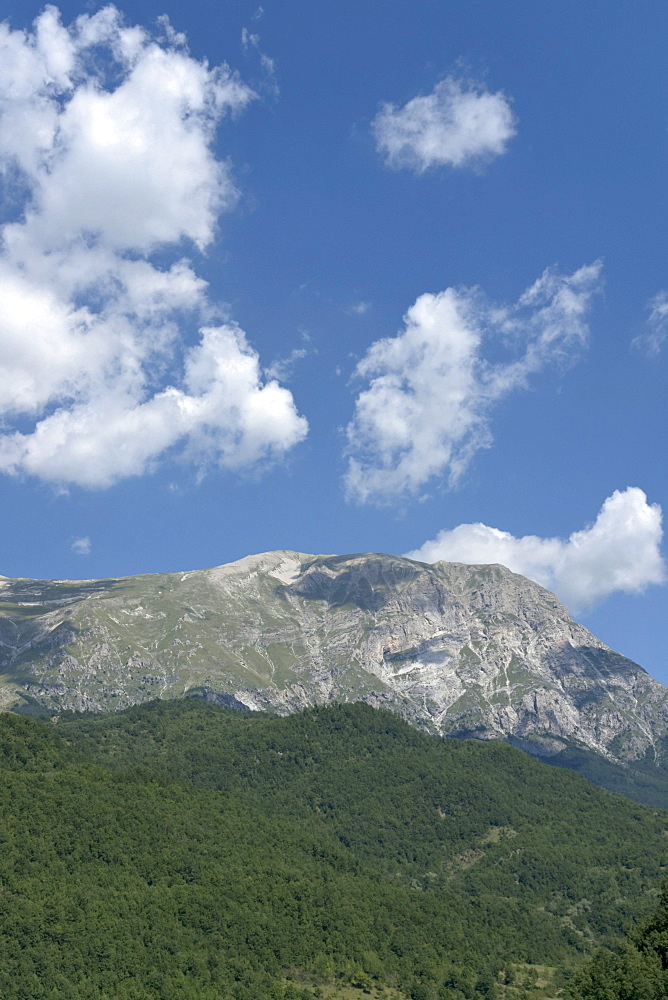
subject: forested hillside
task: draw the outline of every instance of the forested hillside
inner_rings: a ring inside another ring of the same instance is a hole
[[[421,734],[392,714],[358,704],[310,711],[286,718],[228,711],[197,699],[138,706],[118,715],[62,717],[56,724],[13,715],[0,715],[0,892],[0,996],[53,1000],[101,998],[133,1000],[287,998],[354,989],[400,993],[420,1000],[492,997],[496,991],[513,992],[511,967],[572,965],[653,910],[668,857],[667,816],[597,789],[575,774],[548,767],[504,744],[438,739]]]

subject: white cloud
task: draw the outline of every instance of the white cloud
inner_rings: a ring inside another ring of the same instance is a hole
[[[166,18],[159,19],[161,37],[153,37],[141,27],[127,27],[115,7],[110,6],[63,27],[56,7],[47,7],[27,33],[0,24],[0,166],[10,197],[6,209],[14,214],[0,233],[0,472],[25,473],[55,482],[99,486],[151,470],[168,449],[203,465],[240,468],[280,456],[304,437],[308,428],[289,393],[274,381],[262,382],[260,362],[240,329],[230,322],[210,323],[217,310],[207,299],[207,285],[182,256],[184,241],[203,251],[214,240],[219,214],[233,205],[238,195],[227,163],[215,157],[211,144],[221,118],[241,112],[256,95],[226,66],[213,67],[192,58]]]
[[[551,363],[571,361],[587,339],[586,311],[600,284],[600,261],[565,276],[548,269],[511,308],[489,304],[478,290],[449,288],[438,294],[422,294],[404,316],[405,329],[395,337],[376,341],[356,368],[356,376],[369,381],[369,386],[358,395],[353,419],[347,428],[349,464],[345,480],[348,497],[363,502],[386,502],[398,497],[415,494],[433,477],[445,475],[454,486],[477,451],[492,444],[488,417],[493,406],[515,389],[525,388],[530,376]],[[509,361],[489,361],[484,354],[489,347],[509,351]]]
[[[71,547],[72,552],[81,556],[88,556],[91,551],[91,540],[87,535],[73,540]]]
[[[71,482],[90,487],[105,487],[123,478],[151,471],[166,450],[183,443],[183,456],[202,470],[213,464],[232,469],[240,469],[279,457],[306,434],[305,421],[296,413],[291,393],[273,380],[262,384],[257,354],[248,345],[242,331],[230,324],[203,329],[200,344],[189,351],[185,359],[184,389],[169,386],[143,400],[122,377],[117,387],[107,386],[103,394],[62,408],[41,420],[31,434],[16,432],[0,437],[0,467],[11,474],[22,470],[46,480]]]
[[[615,491],[604,503],[594,524],[574,533],[567,539],[530,536],[516,537],[507,532],[481,524],[464,524],[450,530],[443,530],[432,540],[406,555],[410,558],[430,563],[442,560],[475,564],[500,563],[552,590],[575,612],[599,603],[617,591],[633,593],[642,592],[648,585],[666,582],[665,568],[660,551],[662,535],[662,510],[658,504],[648,504],[646,494],[635,486],[622,491]]]
[[[501,91],[491,93],[479,84],[459,80],[449,76],[438,83],[430,94],[413,98],[401,108],[385,102],[372,124],[377,147],[389,166],[397,169],[407,168],[419,173],[436,166],[462,167],[479,165],[505,152],[508,141],[516,134],[516,120],[507,98]]]
[[[649,313],[647,332],[633,339],[632,345],[645,350],[652,356],[658,355],[664,342],[668,336],[668,292],[661,291],[651,299],[648,305]]]

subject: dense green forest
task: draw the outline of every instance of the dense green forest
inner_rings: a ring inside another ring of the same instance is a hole
[[[568,989],[569,1000],[664,1000],[668,995],[668,882],[664,882],[658,905],[651,916],[633,929],[613,948],[601,949],[573,976]]]
[[[6,714],[0,717],[0,996],[25,1000],[224,1000],[296,1000],[351,991],[426,1000],[493,1000],[499,993],[530,997],[546,967],[578,967],[600,947],[651,917],[668,860],[668,815],[600,790],[573,773],[549,767],[504,744],[436,739],[417,732],[394,715],[359,704],[315,709],[286,718],[225,710],[196,699],[147,704],[115,715],[65,717],[52,722]]]

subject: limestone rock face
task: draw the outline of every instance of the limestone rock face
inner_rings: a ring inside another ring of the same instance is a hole
[[[441,734],[468,734],[486,738],[501,736],[547,756],[574,740],[612,759],[639,760],[668,730],[668,691],[633,662],[616,653],[575,622],[552,593],[501,566],[474,566],[452,563],[425,564],[389,555],[316,556],[284,551],[253,556],[214,569],[100,581],[37,581],[0,579],[0,708],[30,699],[50,709],[116,709],[157,697],[178,697],[194,690],[223,704],[288,713],[309,705],[336,700],[362,700],[394,709],[419,726]]]

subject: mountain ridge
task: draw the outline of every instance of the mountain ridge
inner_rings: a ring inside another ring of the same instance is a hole
[[[48,710],[112,710],[149,700],[195,693],[230,706],[287,714],[313,705],[359,700],[394,710],[416,725],[435,734],[504,739],[547,759],[574,747],[621,766],[661,762],[668,725],[668,691],[632,661],[613,651],[577,622],[550,591],[498,564],[425,563],[383,553],[317,555],[278,549],[207,569],[82,581],[0,580],[0,698],[5,708],[33,707]]]

